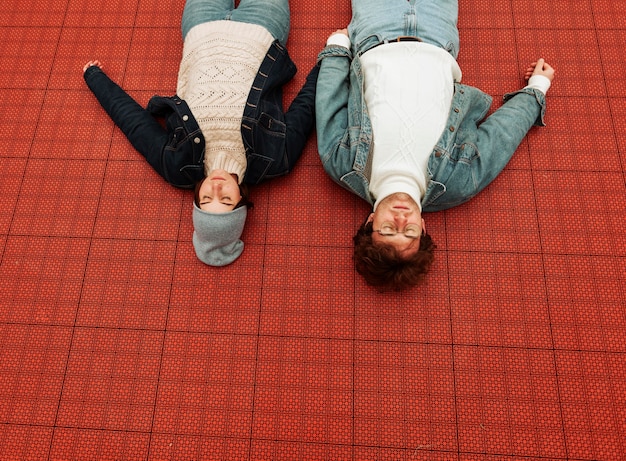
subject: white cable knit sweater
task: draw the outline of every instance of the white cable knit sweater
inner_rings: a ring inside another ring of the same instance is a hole
[[[374,210],[385,197],[397,192],[408,193],[419,206],[426,191],[428,176],[427,168],[430,155],[445,126],[454,92],[454,81],[461,81],[462,71],[452,56],[442,48],[421,42],[404,42],[387,44],[373,49],[362,55],[365,92],[364,96],[372,123],[373,137],[373,154],[370,192],[376,199]]]
[[[178,78],[177,95],[187,102],[203,133],[205,140],[205,173],[209,174],[213,169],[222,169],[238,175],[240,183],[243,179],[247,164],[241,134],[241,122],[248,95],[261,63],[274,39],[266,29],[257,25],[225,20],[209,22],[195,26],[188,33],[185,39]]]

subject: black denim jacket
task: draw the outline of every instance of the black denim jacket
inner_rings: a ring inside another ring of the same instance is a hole
[[[319,66],[314,66],[307,76],[306,81],[285,113],[283,109],[283,86],[293,78],[297,70],[287,51],[278,41],[274,41],[261,64],[250,91],[243,114],[241,129],[243,142],[246,150],[247,166],[244,183],[254,184],[289,173],[301,155],[315,122],[314,110],[316,85]],[[172,185],[183,188],[191,188],[204,177],[204,137],[186,102],[178,97],[153,96],[145,110],[99,68],[92,65],[85,72],[84,77],[87,84],[105,110],[133,145],[162,177]],[[165,118],[165,130],[154,117]]]

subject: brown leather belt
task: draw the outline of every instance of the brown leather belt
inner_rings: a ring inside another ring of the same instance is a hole
[[[399,36],[399,37],[392,39],[387,39],[380,42],[374,45],[370,48],[366,51],[368,51],[378,46],[385,44],[399,42],[423,42],[420,38],[412,36]]]

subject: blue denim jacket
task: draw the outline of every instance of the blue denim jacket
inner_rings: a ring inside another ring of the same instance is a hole
[[[254,184],[288,173],[301,155],[315,122],[314,112],[316,83],[319,67],[315,65],[308,75],[306,81],[287,111],[283,111],[283,96],[282,87],[293,78],[297,70],[286,49],[276,40],[271,46],[262,62],[249,94],[243,114],[241,130],[247,161],[247,168],[244,182]],[[176,96],[169,97],[153,96],[145,110],[140,106],[99,68],[93,65],[85,71],[84,79],[104,109],[133,145],[162,177],[172,185],[183,188],[191,188],[204,177],[204,138],[193,115],[184,100]],[[153,118],[160,117],[165,118],[165,129]]]
[[[422,211],[439,211],[458,205],[472,198],[488,185],[504,168],[532,125],[544,125],[545,97],[542,92],[532,89],[524,89],[505,95],[505,104],[483,121],[492,103],[491,97],[472,87],[457,82],[445,130],[434,147],[428,162],[428,186],[422,201]],[[326,172],[339,184],[372,204],[375,200],[370,194],[372,127],[364,101],[362,68],[359,57],[347,48],[330,45],[323,49],[318,57],[321,67],[318,79],[316,98],[316,116],[318,151]]]

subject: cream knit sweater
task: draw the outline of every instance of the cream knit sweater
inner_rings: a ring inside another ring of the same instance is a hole
[[[274,39],[266,29],[257,25],[225,20],[205,23],[193,27],[188,33],[185,39],[178,78],[177,95],[187,102],[203,133],[205,140],[205,173],[209,174],[213,169],[222,169],[237,175],[241,184],[247,167],[245,152],[241,135],[241,124],[243,113],[248,96],[259,67]]]

